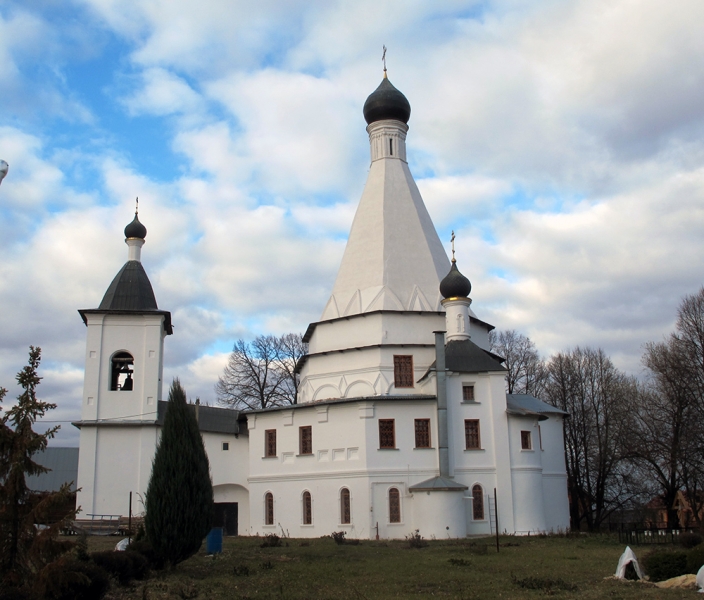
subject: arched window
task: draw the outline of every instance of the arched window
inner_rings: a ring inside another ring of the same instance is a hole
[[[304,491],[302,498],[303,520],[303,525],[308,525],[312,524],[312,501],[310,492]]]
[[[273,495],[270,491],[265,494],[265,525],[274,525],[274,500]]]
[[[484,520],[484,500],[483,491],[482,487],[478,483],[472,487],[473,509],[473,520]]]
[[[351,523],[350,495],[348,488],[343,488],[340,493],[340,505],[341,509],[340,518],[340,522],[343,524],[347,524]]]
[[[389,523],[401,523],[400,498],[400,494],[398,488],[391,488],[389,491]]]
[[[110,391],[132,391],[134,383],[133,378],[133,371],[134,359],[132,355],[126,352],[118,352],[113,355],[111,362]]]

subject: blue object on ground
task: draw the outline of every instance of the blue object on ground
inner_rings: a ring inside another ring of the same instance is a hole
[[[222,553],[223,527],[213,527],[206,537],[206,550],[207,554],[215,554]]]

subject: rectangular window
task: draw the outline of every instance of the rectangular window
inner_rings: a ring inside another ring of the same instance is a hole
[[[302,455],[309,454],[313,454],[312,445],[312,426],[303,426],[299,428],[299,453]]]
[[[462,385],[462,400],[465,402],[474,402],[475,400],[474,389],[474,385]]]
[[[410,387],[414,387],[413,357],[409,355],[394,355],[394,384],[396,388]]]
[[[276,438],[276,429],[265,430],[265,457],[277,457]]]
[[[521,446],[522,450],[532,450],[532,446],[531,431],[521,431]]]
[[[431,448],[430,433],[430,419],[415,419],[415,448]]]
[[[480,422],[476,419],[465,419],[465,435],[466,449],[473,450],[481,449],[480,428]]]
[[[542,434],[540,425],[538,425],[539,441],[539,445],[541,452],[543,449],[542,438]]]
[[[379,445],[380,449],[395,449],[395,423],[394,419],[379,419]]]
[[[222,450],[225,451],[229,451],[229,442],[222,442]]]

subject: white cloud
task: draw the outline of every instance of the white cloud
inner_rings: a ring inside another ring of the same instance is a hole
[[[176,113],[190,113],[202,111],[202,101],[200,97],[185,80],[162,68],[150,68],[144,70],[140,75],[142,87],[130,97],[122,100],[132,115],[148,114],[161,116]]]

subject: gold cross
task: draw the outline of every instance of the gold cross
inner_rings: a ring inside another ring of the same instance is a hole
[[[383,45],[383,49],[382,58],[384,74],[386,77],[386,70],[387,72],[386,63],[386,55],[387,49],[385,45]]]
[[[138,215],[138,196],[136,199],[136,204],[135,215]]]
[[[456,262],[455,257],[455,248],[454,244],[455,240],[455,234],[453,230],[452,232],[451,238],[452,254],[452,261],[453,263]]]

